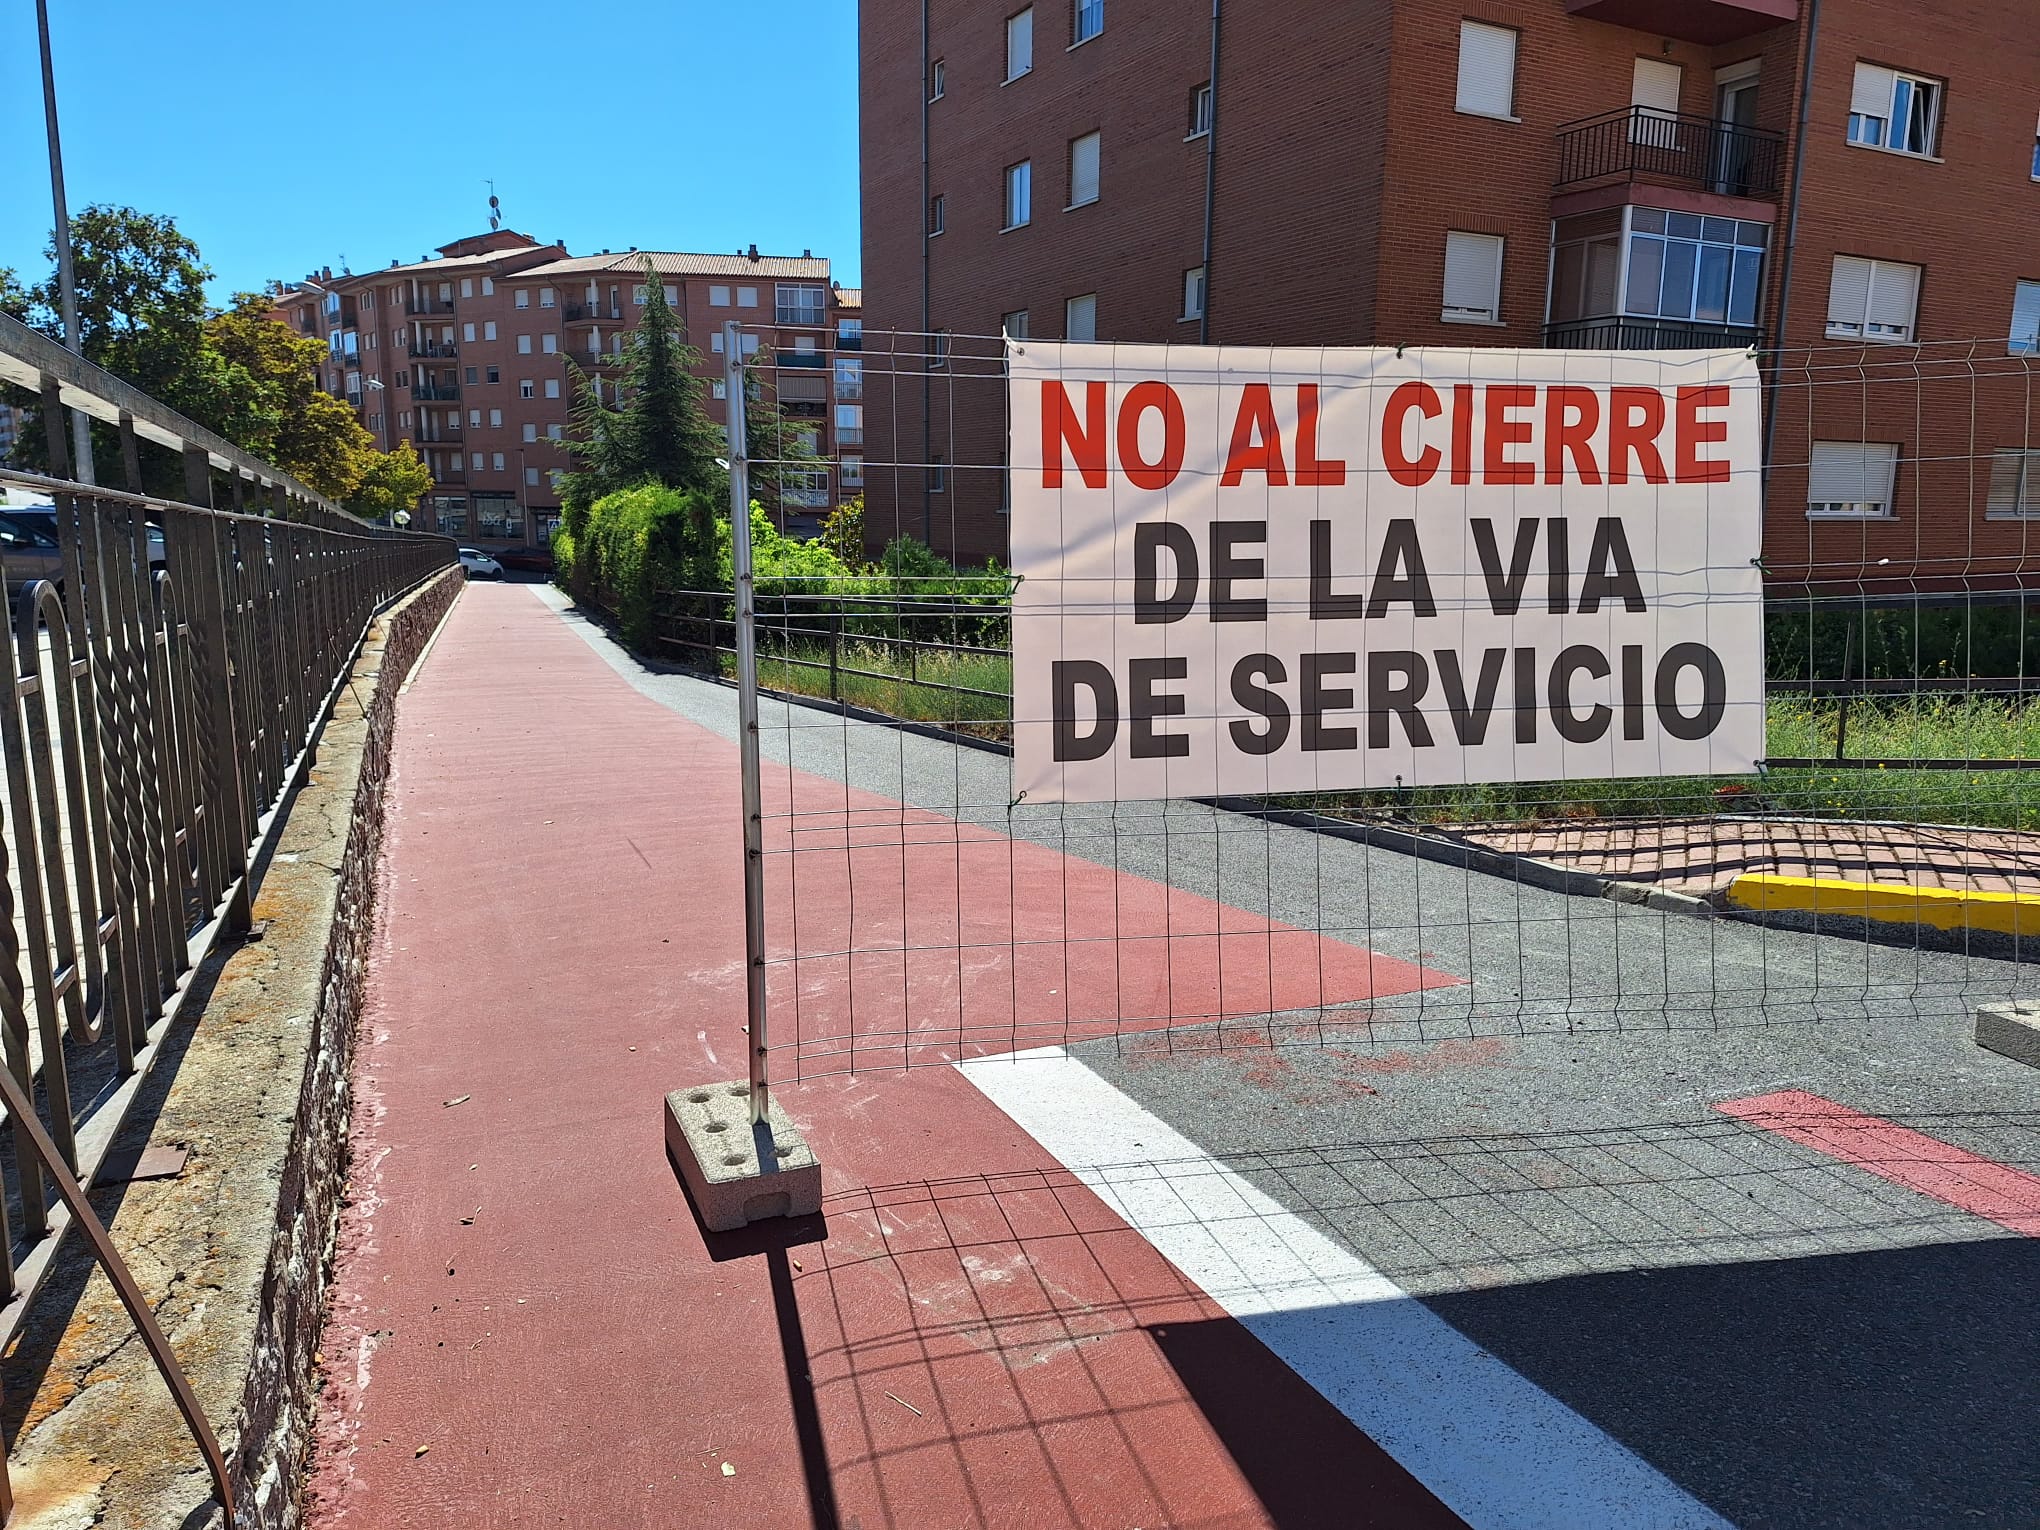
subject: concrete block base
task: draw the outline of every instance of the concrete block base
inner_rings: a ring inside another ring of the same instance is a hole
[[[821,1174],[818,1162],[774,1097],[771,1101],[768,1121],[754,1126],[750,1119],[750,1087],[745,1081],[704,1085],[672,1092],[665,1101],[665,1137],[701,1220],[710,1231],[732,1231],[768,1218],[813,1215],[821,1210]]]
[[[1979,1046],[2033,1067],[2040,1068],[2040,1005],[2013,1001],[1986,1004],[1979,1007],[1976,1015],[1975,1040]]]

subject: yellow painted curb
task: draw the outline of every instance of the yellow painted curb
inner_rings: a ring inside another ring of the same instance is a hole
[[[1729,904],[1757,911],[1793,911],[1929,926],[1944,930],[1973,929],[2022,936],[2040,936],[2040,900],[2008,892],[1968,891],[1753,873],[1736,877],[1726,893]]]

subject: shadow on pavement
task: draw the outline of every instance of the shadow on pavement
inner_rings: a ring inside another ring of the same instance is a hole
[[[2040,1453],[2033,1448],[2032,1423],[2040,1407],[2040,1239],[2007,1237],[1797,1258],[1595,1274],[1427,1298],[1427,1305],[1471,1339],[1625,1444],[1729,1519],[1744,1527],[1971,1527],[2010,1530],[2040,1523]]]

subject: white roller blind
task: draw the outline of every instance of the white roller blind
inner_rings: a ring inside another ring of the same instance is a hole
[[[1094,294],[1070,298],[1066,304],[1066,340],[1087,342],[1095,340],[1095,320],[1096,298]]]
[[[1667,148],[1676,147],[1676,123],[1673,119],[1679,106],[1682,71],[1681,66],[1639,56],[1634,62],[1632,92],[1632,112],[1629,133],[1632,142]]]
[[[1030,71],[1032,67],[1032,11],[1030,7],[1010,17],[1007,22],[1007,56],[1006,79],[1011,80]]]
[[[1813,442],[1810,461],[1808,496],[1810,508],[1815,512],[1885,516],[1890,510],[1898,447],[1897,443]],[[1833,510],[1831,506],[1847,507]]]
[[[1463,20],[1461,30],[1456,109],[1465,112],[1504,117],[1513,115],[1513,90],[1517,35],[1515,30]]]
[[[1850,107],[1851,113],[1888,118],[1891,111],[1896,74],[1890,69],[1859,62],[1856,67]]]
[[[1827,323],[1830,331],[1858,335],[1862,334],[1867,312],[1872,262],[1858,257],[1838,255],[1833,260]]]
[[[2016,284],[2009,347],[2013,353],[2032,353],[2040,349],[2040,282],[2022,282]]]
[[[1986,509],[1986,514],[1995,517],[2015,517],[2040,514],[2040,453],[2013,449],[2000,449],[1994,453]]]
[[[1891,339],[1911,339],[1914,333],[1920,271],[1917,266],[1880,261],[1873,262],[1867,310],[1866,335]]]
[[[1450,230],[1446,241],[1443,302],[1443,313],[1446,318],[1497,319],[1504,240],[1498,236]]]
[[[1099,197],[1100,133],[1094,132],[1070,142],[1070,185],[1069,204],[1075,206],[1094,201]]]

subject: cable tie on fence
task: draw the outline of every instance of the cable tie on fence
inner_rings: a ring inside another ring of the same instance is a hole
[[[1398,342],[1395,352],[1397,359],[1402,359],[1403,357],[1407,342]]]
[[[1026,789],[1022,789],[1019,793],[1010,800],[1008,804],[1007,810],[1009,814],[1023,801],[1027,794]]]

